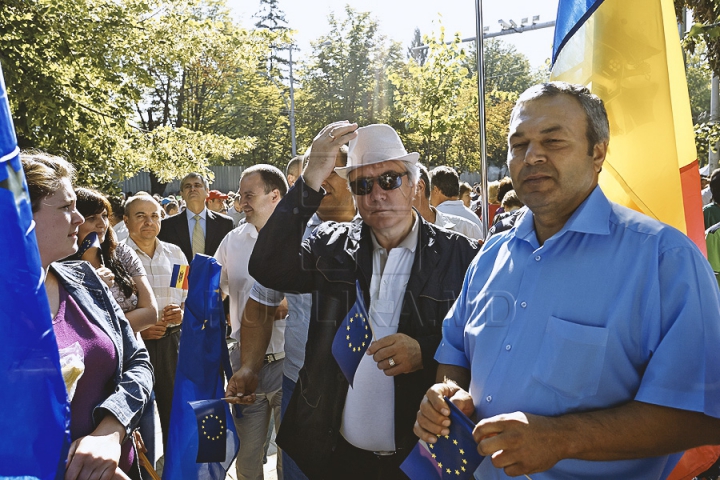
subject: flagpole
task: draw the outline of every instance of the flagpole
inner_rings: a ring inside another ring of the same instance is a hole
[[[486,238],[489,227],[489,217],[488,190],[486,140],[485,101],[484,66],[483,18],[482,17],[482,0],[476,0],[475,4],[476,12],[476,46],[477,60],[478,82],[478,108],[481,154],[481,206],[482,218],[483,238]]]

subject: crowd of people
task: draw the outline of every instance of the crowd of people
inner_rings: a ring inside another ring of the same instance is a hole
[[[179,196],[162,197],[141,192],[118,198],[75,185],[75,171],[67,160],[37,152],[22,153],[60,357],[73,357],[82,373],[66,380],[70,400],[72,445],[65,478],[150,478],[138,468],[138,447],[155,470],[162,471],[187,291],[169,285],[174,265],[188,265],[197,253],[216,257],[222,266],[221,291],[225,300],[232,374],[225,395],[243,414],[232,417],[241,441],[235,464],[237,479],[261,479],[272,424],[277,434],[279,479],[407,479],[400,466],[420,439],[427,450],[450,430],[449,400],[474,421],[473,436],[483,460],[474,478],[497,479],[523,475],[536,479],[667,478],[686,449],[720,443],[720,293],[713,272],[720,272],[720,169],[709,178],[710,200],[705,208],[708,261],[688,238],[672,228],[609,201],[597,183],[611,137],[603,102],[583,87],[555,82],[534,86],[521,95],[511,115],[508,160],[509,176],[489,183],[488,191],[461,181],[457,171],[448,165],[428,169],[390,126],[332,122],[317,134],[306,154],[289,160],[285,172],[265,163],[244,169],[236,193],[211,190],[206,176],[193,172],[181,179]],[[336,360],[333,339],[355,304],[367,305],[369,327],[354,377],[349,379]],[[486,235],[481,221],[485,201],[492,227]]]

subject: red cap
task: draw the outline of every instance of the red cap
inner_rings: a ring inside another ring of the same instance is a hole
[[[209,200],[219,199],[224,200],[228,198],[228,195],[224,194],[221,192],[217,190],[210,190],[209,194],[208,199]]]

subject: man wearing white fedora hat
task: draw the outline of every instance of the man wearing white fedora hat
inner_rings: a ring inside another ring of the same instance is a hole
[[[278,442],[310,479],[323,478],[365,479],[406,478],[398,467],[418,439],[412,435],[415,408],[435,378],[437,363],[432,359],[440,339],[442,321],[459,292],[465,271],[478,250],[477,242],[430,225],[412,207],[418,181],[418,153],[408,153],[397,134],[389,125],[372,125],[360,128],[345,121],[327,125],[314,139],[304,173],[280,203],[260,234],[249,263],[250,272],[261,285],[278,290],[314,294],[304,365],[278,436]],[[331,352],[336,330],[357,300],[356,283],[367,306],[373,338],[356,371],[351,387]],[[324,223],[302,243],[303,228],[325,195],[321,184],[334,172],[347,180],[361,216],[350,223]],[[349,142],[347,167],[335,168],[335,159],[340,146]]]

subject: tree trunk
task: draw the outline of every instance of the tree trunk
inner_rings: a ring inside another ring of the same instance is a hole
[[[177,111],[176,127],[182,127],[184,123],[184,114],[185,92],[186,75],[186,71],[184,68],[183,71],[181,82],[176,109]]]
[[[168,183],[164,183],[160,181],[158,177],[153,172],[149,172],[149,175],[151,184],[151,188],[150,195],[158,194],[163,196]]]

